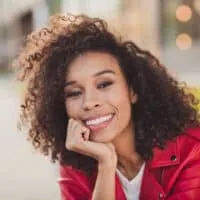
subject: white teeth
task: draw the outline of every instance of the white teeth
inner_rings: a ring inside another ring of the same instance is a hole
[[[102,123],[111,119],[112,118],[112,114],[102,117],[92,120],[90,120],[86,121],[86,125],[96,125]]]

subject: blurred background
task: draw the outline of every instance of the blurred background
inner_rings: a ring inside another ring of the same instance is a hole
[[[34,151],[30,143],[26,141],[26,133],[20,133],[17,129],[17,121],[20,101],[23,95],[23,86],[15,80],[15,75],[10,68],[10,64],[17,54],[26,35],[47,23],[49,15],[59,12],[63,13],[68,12],[76,14],[85,13],[91,16],[98,16],[105,19],[120,33],[127,39],[131,39],[142,48],[149,50],[158,57],[161,61],[178,80],[187,82],[189,88],[200,98],[200,69],[199,65],[200,61],[200,0],[115,0],[19,0],[0,0],[0,107],[1,112],[0,117],[1,124],[0,139],[0,200],[54,200],[59,199],[59,189],[57,184],[58,172],[57,164],[50,163],[47,158]]]

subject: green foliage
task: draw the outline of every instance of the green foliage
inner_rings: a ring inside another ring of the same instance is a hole
[[[193,106],[196,108],[194,109],[197,109],[200,114],[200,88],[188,88],[187,87],[186,92],[192,93],[197,99],[199,101],[197,105]]]

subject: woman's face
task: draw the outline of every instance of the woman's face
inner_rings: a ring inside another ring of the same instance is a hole
[[[85,52],[74,59],[68,69],[66,76],[66,82],[64,90],[65,94],[65,103],[67,115],[70,117],[80,121],[91,130],[90,139],[97,142],[111,142],[118,136],[123,133],[131,130],[131,103],[136,102],[136,96],[129,90],[124,76],[115,57],[108,53],[96,52]]]

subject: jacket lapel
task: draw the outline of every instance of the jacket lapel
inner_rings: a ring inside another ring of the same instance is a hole
[[[116,196],[116,200],[126,200],[126,197],[124,192],[119,178],[117,174],[117,172],[115,176],[116,183],[115,187],[116,185],[116,193],[115,191]]]
[[[148,167],[146,164],[145,168],[143,178],[141,189],[140,196],[140,200],[150,200],[159,199],[159,198],[161,194],[164,198],[165,197],[165,193],[163,189],[159,183],[156,180],[153,175],[149,172]]]

